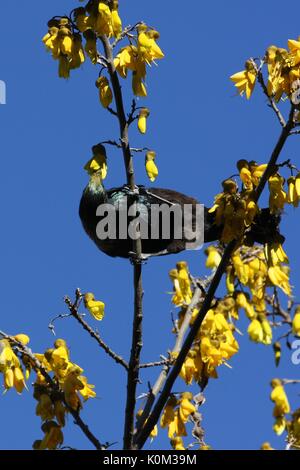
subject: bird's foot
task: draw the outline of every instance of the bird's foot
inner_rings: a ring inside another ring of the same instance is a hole
[[[142,254],[139,256],[134,252],[129,252],[129,259],[131,263],[131,264],[135,265],[136,264],[142,264],[146,263],[149,256],[150,255],[146,255]]]

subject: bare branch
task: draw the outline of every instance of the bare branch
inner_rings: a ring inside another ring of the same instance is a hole
[[[152,362],[141,364],[140,364],[139,368],[148,368],[161,366],[170,364],[170,360],[166,358],[160,361]]]
[[[132,259],[134,275],[134,311],[132,327],[132,341],[127,380],[127,395],[125,413],[125,418],[123,442],[124,449],[132,449],[134,429],[135,410],[136,400],[136,390],[139,379],[139,375],[140,355],[142,347],[142,323],[143,319],[142,302],[143,295],[142,278],[142,250],[141,237],[133,242],[133,247],[134,255]],[[120,140],[122,147],[123,157],[128,185],[132,191],[134,205],[138,196],[136,192],[134,169],[132,155],[130,149],[128,130],[129,125],[125,113],[122,92],[117,72],[114,65],[113,48],[116,44],[116,40],[113,46],[105,35],[100,37],[102,42],[108,66],[108,70],[110,77],[118,116],[120,131]],[[132,111],[136,106],[134,99],[132,105]],[[128,34],[128,29],[124,34]],[[131,28],[134,29],[137,25]]]
[[[65,297],[65,302],[68,307],[70,311],[71,316],[75,318],[81,325],[90,335],[91,337],[95,339],[101,348],[117,363],[123,366],[128,371],[128,363],[120,356],[113,351],[101,338],[98,332],[95,331],[82,317],[78,312],[78,304],[72,302],[69,297]],[[80,292],[79,293],[81,296]]]
[[[284,127],[286,126],[286,122],[273,97],[269,95],[266,84],[265,85],[263,74],[261,68],[264,62],[261,63],[260,67],[258,67],[254,60],[252,60],[252,64],[253,64],[257,72],[257,79],[262,88],[263,92],[267,98],[268,100],[268,106],[274,111],[281,126]]]

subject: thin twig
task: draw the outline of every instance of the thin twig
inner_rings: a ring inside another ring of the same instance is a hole
[[[146,368],[157,367],[165,365],[168,365],[170,362],[170,360],[166,358],[160,361],[150,362],[148,363],[140,364],[139,368]]]
[[[150,149],[148,147],[138,148],[132,148],[131,146],[130,150],[131,152],[140,153],[145,151],[149,151]]]
[[[128,25],[122,32],[119,37],[115,39],[115,40],[111,45],[112,49],[114,49],[121,40],[128,35],[129,35],[130,32],[135,30],[141,23],[140,21],[133,26]]]
[[[286,122],[285,119],[281,113],[273,97],[269,95],[266,84],[265,85],[263,74],[261,69],[261,65],[259,68],[257,65],[254,60],[252,60],[252,64],[253,64],[257,72],[257,79],[262,88],[263,92],[267,98],[269,103],[268,106],[272,108],[281,126],[284,127],[286,126]]]
[[[78,307],[76,303],[77,302],[73,303],[69,297],[65,297],[65,302],[68,307],[70,311],[71,316],[75,318],[79,322],[83,328],[85,330],[89,333],[91,337],[95,339],[101,348],[117,363],[123,366],[128,371],[128,364],[121,356],[116,353],[102,340],[100,336],[82,317],[78,312]],[[77,293],[81,294],[77,289]]]
[[[102,144],[106,144],[117,147],[118,148],[122,148],[122,147],[121,143],[116,142],[118,141],[112,140],[108,140],[100,142]]]
[[[34,355],[31,350],[31,349],[15,339],[15,338],[7,334],[0,330],[0,334],[3,338],[8,340],[13,347],[20,353],[25,356],[29,358],[32,367],[36,372],[40,372],[52,390],[60,395],[61,399],[66,407],[68,411],[74,419],[75,424],[79,426],[82,431],[88,439],[94,446],[98,450],[105,450],[107,446],[100,443],[100,442],[90,430],[88,426],[84,422],[80,416],[79,410],[75,410],[69,406],[65,399],[64,394],[60,389],[58,384],[54,381],[40,362]]]

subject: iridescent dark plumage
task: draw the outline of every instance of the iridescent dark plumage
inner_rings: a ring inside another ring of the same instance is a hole
[[[196,199],[173,190],[158,188],[147,188],[139,186],[136,194],[132,193],[127,186],[115,188],[105,191],[99,176],[94,175],[85,189],[80,202],[79,214],[85,231],[101,251],[110,256],[117,257],[130,258],[134,253],[134,241],[128,237],[124,239],[119,238],[102,240],[97,237],[96,228],[101,218],[96,215],[97,208],[102,204],[111,204],[119,210],[123,200],[130,201],[128,206],[135,201],[141,211],[139,216],[148,221],[149,234],[152,222],[151,217],[151,208],[153,204],[161,206],[163,204],[184,206],[188,204],[194,207],[199,203]],[[192,241],[183,235],[181,239],[174,239],[174,225],[171,224],[170,237],[162,238],[160,228],[158,239],[142,239],[142,253],[144,258],[181,252],[186,249],[186,243]],[[271,240],[277,240],[280,235],[278,229],[279,220],[277,216],[270,215],[269,210],[265,208],[256,219],[247,237],[247,243],[251,244],[255,242],[264,243]],[[220,239],[223,227],[215,225],[215,217],[213,213],[209,213],[207,208],[204,208],[204,242],[211,242]],[[194,231],[196,227],[194,213],[193,213],[191,229]],[[116,233],[120,233],[118,223]]]

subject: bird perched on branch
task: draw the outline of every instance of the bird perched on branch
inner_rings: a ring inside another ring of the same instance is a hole
[[[204,243],[220,240],[223,228],[215,222],[216,215],[204,206],[202,210],[202,223],[198,223],[198,213],[196,208],[200,206],[199,202],[194,198],[170,189],[137,187],[132,190],[127,185],[106,190],[103,185],[103,180],[106,175],[106,155],[105,148],[100,144],[93,147],[94,156],[85,167],[90,176],[89,182],[83,192],[80,203],[79,213],[82,224],[89,237],[94,241],[98,248],[106,254],[113,257],[134,258],[135,239],[137,226],[141,235],[142,251],[142,260],[150,257],[177,253],[187,249],[197,249]],[[280,216],[270,214],[269,209],[262,209],[256,216],[252,225],[246,236],[246,243],[250,244],[282,240],[279,230]],[[189,205],[191,214],[184,220],[185,209]],[[164,225],[163,216],[168,216],[169,227]]]

